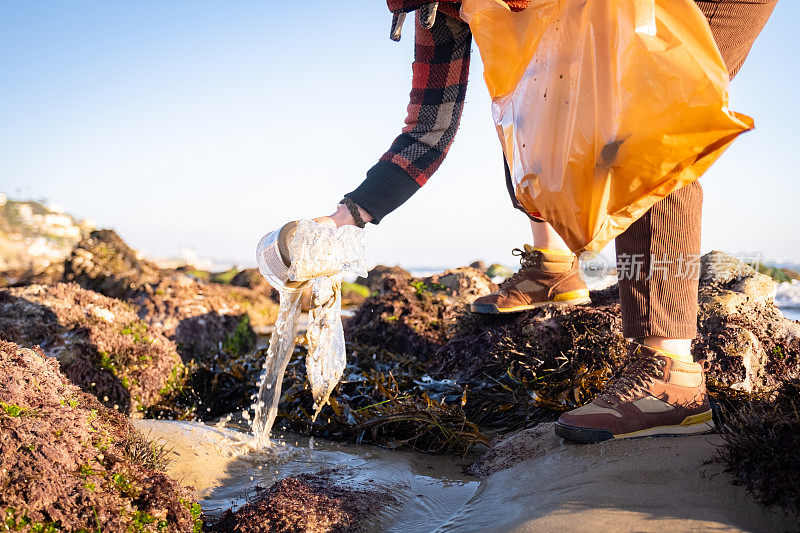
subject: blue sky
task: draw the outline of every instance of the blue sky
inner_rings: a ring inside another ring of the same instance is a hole
[[[288,220],[328,214],[343,194],[355,188],[366,171],[387,148],[402,126],[410,83],[413,29],[409,21],[401,44],[387,39],[390,17],[382,1],[294,2],[141,0],[63,1],[0,0],[0,190],[13,197],[44,198],[62,204],[76,216],[95,218],[101,226],[116,228],[132,245],[156,256],[178,255],[182,248],[194,248],[199,255],[250,263],[258,237]],[[731,88],[732,108],[755,117],[757,130],[742,136],[702,180],[706,191],[702,248],[763,253],[767,256],[800,260],[800,178],[797,174],[800,66],[796,24],[800,17],[800,1],[782,0]],[[462,264],[476,258],[511,263],[510,249],[529,240],[526,219],[510,208],[503,180],[500,150],[493,125],[477,49],[474,45],[471,78],[462,125],[447,160],[425,188],[377,227],[369,227],[369,261],[417,266]]]

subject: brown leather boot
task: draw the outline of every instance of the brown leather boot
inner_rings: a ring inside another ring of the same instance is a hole
[[[502,283],[499,290],[475,300],[470,307],[474,313],[493,314],[518,312],[548,304],[573,305],[590,303],[589,291],[580,275],[580,263],[573,253],[535,249],[526,243],[523,250],[514,249],[512,253],[521,257],[521,267],[519,271]]]
[[[605,390],[590,403],[561,415],[555,425],[555,433],[563,438],[579,443],[593,443],[613,439],[705,433],[713,430],[712,411],[707,397],[705,376],[701,365],[697,363],[684,363],[650,347],[634,344],[631,349],[629,363],[619,375],[609,381]]]

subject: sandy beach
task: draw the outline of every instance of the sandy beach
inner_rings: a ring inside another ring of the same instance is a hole
[[[477,493],[441,530],[446,531],[653,531],[796,531],[800,525],[778,512],[772,512],[760,506],[743,489],[733,486],[719,464],[710,463],[723,439],[716,435],[622,440],[592,445],[568,445],[553,434],[551,424],[545,424],[510,437],[477,465],[487,473],[499,468],[508,467],[485,477]]]
[[[350,476],[345,483],[357,483],[368,477],[374,486],[392,490],[401,497],[401,504],[388,506],[368,529],[379,531],[425,531],[427,526],[442,532],[493,531],[721,531],[794,531],[800,525],[779,512],[763,508],[743,489],[732,485],[730,476],[713,459],[722,438],[714,434],[686,437],[623,440],[591,445],[571,445],[552,434],[552,424],[544,424],[507,437],[488,451],[471,469],[481,478],[477,491],[474,482],[450,494],[409,486],[410,474],[420,474],[404,453],[382,451],[371,446],[360,446],[363,461],[344,460],[343,452],[315,451],[317,462],[308,463],[308,472],[328,465],[337,468],[357,467],[359,476]],[[249,448],[247,436],[236,431],[194,424],[144,420],[133,424],[146,434],[164,441],[171,450],[170,474],[184,484],[195,487],[194,495],[215,505],[228,501],[235,504],[249,477],[263,475],[257,464],[281,463],[281,472],[298,469],[299,462],[290,466],[277,450],[272,460],[245,456]],[[433,460],[439,469],[450,459]],[[359,448],[349,447],[349,453],[359,453]],[[438,503],[431,498],[443,497]]]

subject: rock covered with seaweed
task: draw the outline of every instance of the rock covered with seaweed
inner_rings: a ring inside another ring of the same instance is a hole
[[[174,343],[185,368],[186,378],[151,406],[151,414],[182,419],[213,418],[249,403],[253,385],[257,379],[260,364],[251,360],[256,339],[253,327],[265,327],[273,323],[278,313],[274,292],[260,283],[248,288],[248,280],[253,283],[252,273],[210,277],[219,282],[207,281],[179,270],[162,269],[143,259],[111,230],[97,230],[81,240],[65,263],[65,278],[131,304],[145,324],[160,331]],[[238,280],[236,285],[229,283],[234,279]]]
[[[163,472],[163,453],[133,428],[123,415],[100,404],[96,399],[69,382],[59,370],[57,361],[34,350],[22,348],[10,342],[0,341],[0,500],[0,513],[5,528],[12,530],[39,531],[171,531],[192,532],[202,527],[200,506],[193,501],[189,492]]]
[[[494,437],[556,418],[560,412],[588,403],[611,376],[625,365],[626,341],[622,336],[619,303],[616,286],[592,293],[593,304],[579,307],[548,306],[514,315],[480,316],[468,312],[467,301],[493,288],[482,274],[476,271],[483,281],[471,280],[447,290],[441,276],[417,279],[389,273],[383,276],[378,293],[367,300],[345,324],[349,360],[346,375],[333,395],[331,403],[312,427],[308,421],[311,404],[301,360],[305,348],[300,346],[285,375],[279,422],[300,431],[326,437],[438,452],[464,451],[475,444],[488,442]],[[771,301],[772,280],[726,255],[712,252],[704,257],[700,296],[699,336],[692,349],[696,358],[707,362],[714,397],[723,402],[737,396],[773,390],[799,373],[798,324],[784,318]],[[748,341],[749,350],[742,349],[742,338]],[[467,297],[453,299],[459,293]]]
[[[249,403],[253,385],[257,379],[261,363],[252,359],[256,338],[253,327],[267,328],[277,317],[277,296],[265,283],[247,287],[247,281],[254,282],[252,273],[225,272],[205,280],[178,269],[162,269],[133,250],[113,230],[96,230],[83,237],[63,263],[54,266],[54,278],[19,278],[16,283],[23,286],[40,279],[49,283],[48,287],[21,287],[15,290],[43,295],[40,312],[31,312],[32,328],[25,328],[26,312],[20,308],[5,317],[6,338],[32,346],[38,342],[51,351],[66,343],[70,348],[62,353],[64,368],[70,378],[110,406],[117,405],[125,411],[178,418],[213,418]],[[109,349],[95,337],[110,338],[111,333],[96,335],[108,318],[124,339],[133,339],[139,351],[157,351],[165,339],[180,357],[175,365],[168,367],[145,353],[132,356],[142,358],[135,362],[117,353],[121,349]],[[78,297],[79,293],[107,299],[99,307]],[[56,325],[65,314],[70,314],[67,328]],[[85,305],[95,310],[94,316],[80,310]],[[52,305],[59,309],[54,315],[44,311]],[[72,281],[71,285],[57,284],[58,279]],[[19,307],[25,298],[15,300],[14,306]],[[75,359],[76,350],[86,355]],[[120,325],[123,316],[130,324]],[[92,327],[81,329],[84,321]],[[70,297],[76,307],[70,310]]]
[[[800,324],[786,318],[774,304],[776,285],[772,279],[734,258],[717,252],[711,252],[702,258],[702,274],[700,286],[700,311],[698,322],[700,333],[693,347],[694,358],[708,361],[711,386],[718,390],[726,388],[750,393],[779,389],[786,380],[800,378]]]
[[[78,243],[64,262],[64,280],[75,282],[88,289],[119,299],[125,299],[149,284],[156,283],[162,276],[161,268],[141,257],[122,240],[113,230],[102,229],[93,231]]]
[[[800,520],[800,414],[800,380],[791,380],[784,383],[779,389],[768,395],[743,398],[727,403],[722,412],[723,423],[719,426],[725,445],[720,447],[717,459],[734,478],[736,484],[744,486],[763,505],[779,508]]]
[[[221,532],[244,533],[335,532],[360,531],[374,518],[377,511],[387,503],[397,501],[389,492],[364,486],[355,486],[351,483],[345,484],[338,480],[336,471],[327,470],[319,473],[307,473],[285,478],[267,488],[259,488],[249,502],[234,511],[228,510],[216,523],[211,525],[208,530]]]
[[[203,315],[209,321],[216,315],[249,315],[252,325],[271,325],[277,315],[277,305],[273,299],[273,292],[259,285],[256,289],[224,283],[207,282],[188,275],[178,270],[162,269],[142,258],[133,250],[113,230],[96,230],[81,240],[64,263],[64,281],[73,281],[84,287],[112,297],[132,302],[141,308],[142,319],[156,323],[166,330],[171,331],[177,328],[177,322]],[[213,332],[206,341],[212,342],[216,337]]]
[[[548,306],[508,316],[478,316],[468,311],[471,300],[497,288],[482,270],[466,267],[422,278],[389,267],[375,270],[352,289],[354,302],[363,301],[345,324],[349,365],[329,404],[315,423],[311,424],[312,401],[303,361],[306,349],[301,341],[285,374],[278,423],[303,433],[338,440],[372,443],[438,453],[465,452],[477,444],[489,444],[507,434],[556,418],[560,412],[589,402],[608,379],[624,366],[625,348],[616,286],[592,293],[592,305],[571,307]],[[123,411],[170,418],[211,419],[250,407],[265,353],[255,352],[256,338],[251,325],[268,325],[275,310],[274,294],[261,284],[255,271],[225,277],[232,284],[208,282],[182,272],[157,269],[141,260],[114,235],[94,233],[80,244],[65,267],[65,277],[125,300],[107,298],[73,284],[6,289],[1,292],[0,337],[32,346],[37,343],[60,358],[68,377],[111,406],[118,404]],[[796,511],[798,500],[788,497],[798,476],[791,453],[769,458],[758,452],[764,449],[789,450],[797,431],[797,416],[782,399],[800,375],[800,325],[784,318],[773,305],[774,285],[770,279],[724,254],[713,253],[703,257],[700,293],[699,335],[692,349],[696,359],[707,362],[711,392],[719,406],[717,421],[725,424],[726,445],[720,457],[738,480],[766,502]],[[250,505],[248,512],[265,512],[279,500],[271,496]],[[309,493],[303,480],[275,491]],[[150,349],[154,363],[148,367],[133,362]],[[170,367],[155,362],[158,357],[172,362]],[[25,322],[37,325],[26,331]]]
[[[463,267],[425,278],[411,278],[402,273],[389,271],[378,277],[381,283],[377,287],[377,294],[366,301],[346,323],[345,335],[348,342],[374,351],[384,350],[399,354],[410,354],[422,361],[430,359],[446,341],[450,331],[456,324],[456,318],[466,305],[478,297],[491,292],[497,288],[484,274],[470,267]]]
[[[122,412],[138,416],[183,385],[185,370],[174,343],[166,337],[161,329],[148,324],[140,319],[134,307],[124,302],[84,289],[74,283],[52,285],[32,285],[23,287],[0,289],[0,338],[30,347],[38,345],[51,357],[57,358],[65,375],[83,390],[97,397],[108,407],[115,407]]]

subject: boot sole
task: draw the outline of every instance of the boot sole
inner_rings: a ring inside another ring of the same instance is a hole
[[[556,435],[572,442],[589,444],[602,442],[613,439],[630,439],[650,437],[657,437],[680,436],[710,433],[716,430],[712,420],[712,410],[705,413],[689,416],[680,425],[658,426],[628,433],[615,435],[609,430],[593,428],[582,428],[556,422],[554,430]]]
[[[588,289],[587,294],[572,298],[560,300],[555,300],[534,303],[520,306],[505,308],[498,308],[496,304],[471,304],[471,311],[480,314],[497,314],[516,313],[549,305],[567,306],[576,305],[582,305],[591,303],[591,299],[588,295]]]

